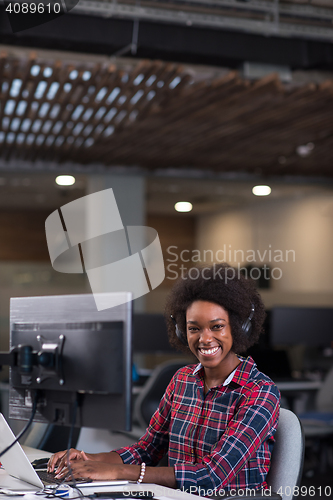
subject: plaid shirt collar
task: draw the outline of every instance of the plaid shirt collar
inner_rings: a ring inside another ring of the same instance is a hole
[[[240,386],[245,386],[248,380],[252,374],[252,372],[256,365],[253,359],[249,355],[247,358],[237,355],[241,362],[231,374],[227,378],[222,385],[223,386],[229,385],[231,381],[232,382]],[[194,369],[192,373],[195,375],[203,368],[200,362]]]

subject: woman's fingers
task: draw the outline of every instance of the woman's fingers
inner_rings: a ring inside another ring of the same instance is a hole
[[[64,451],[60,451],[62,452],[58,452],[51,456],[48,463],[47,470],[48,472],[52,472],[59,463],[63,457],[66,452]]]
[[[115,473],[116,469],[120,466],[116,466],[105,463],[88,460],[83,459],[78,461],[76,460],[69,463],[70,467],[67,466],[63,467],[58,473],[58,469],[55,477],[58,479],[62,479],[71,480],[73,476],[75,479],[86,478],[84,479],[104,480],[102,479],[109,480],[116,479]]]
[[[67,466],[67,465],[63,467],[59,472],[57,469],[55,477],[57,479],[67,480],[76,479],[83,477],[87,478],[87,476],[83,476],[82,473],[82,467],[78,466],[78,464],[77,463],[73,464],[70,463],[70,467]]]
[[[66,466],[68,458],[70,460],[82,460],[83,458],[81,452],[81,451],[74,449],[69,449],[69,454],[67,450],[59,452],[53,455],[50,459],[48,463],[48,469],[47,467],[48,472],[53,472],[57,467],[57,472],[58,472],[63,468]]]

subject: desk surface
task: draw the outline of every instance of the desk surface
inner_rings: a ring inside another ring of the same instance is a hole
[[[49,457],[53,454],[52,453],[41,450],[40,450],[26,446],[23,445],[22,447],[27,456],[31,462],[35,459],[46,458],[44,457]]]
[[[156,500],[197,500],[198,496],[158,485],[146,483],[143,484],[131,483],[124,485],[110,486],[101,488],[92,486],[84,488],[84,494],[89,495],[97,491],[134,491],[139,493],[141,491],[153,491]],[[51,456],[51,453],[24,446],[22,446],[30,461],[32,461],[37,458],[41,458]],[[0,499],[10,498],[16,500],[26,500],[43,499],[48,497],[39,494],[37,498],[32,492],[28,495],[24,496],[10,496],[10,497],[0,494]],[[0,473],[0,488],[6,484],[6,477],[9,477],[5,470],[1,468]],[[138,495],[138,499],[143,498]]]
[[[276,382],[276,384],[280,391],[307,391],[316,390],[320,389],[323,383],[322,381],[302,380],[291,380],[289,381],[284,381]]]

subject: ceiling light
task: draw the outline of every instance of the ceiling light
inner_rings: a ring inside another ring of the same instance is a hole
[[[310,155],[310,154],[314,148],[314,144],[312,142],[306,143],[308,144],[298,146],[296,149],[297,154],[302,157],[306,157]]]
[[[191,211],[193,207],[191,203],[183,201],[184,202],[177,202],[174,207],[176,211],[181,212],[189,212]]]
[[[257,185],[252,188],[252,193],[257,196],[266,196],[270,194],[271,193],[271,189],[270,186],[266,185]]]
[[[60,186],[70,186],[74,184],[75,182],[75,177],[74,177],[70,175],[60,175],[56,177],[55,182]]]

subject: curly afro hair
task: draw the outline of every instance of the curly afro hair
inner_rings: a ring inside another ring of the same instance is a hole
[[[179,350],[189,352],[189,348],[182,343],[178,338],[175,331],[175,322],[186,341],[186,309],[194,302],[200,300],[216,303],[221,306],[228,312],[233,340],[232,350],[237,354],[243,353],[258,341],[265,317],[265,311],[263,303],[252,280],[247,279],[236,269],[225,263],[220,263],[208,268],[199,268],[195,279],[191,278],[190,272],[177,282],[169,295],[166,303],[165,314],[170,343]],[[254,311],[251,321],[252,328],[249,335],[243,332],[242,325],[250,316],[253,307]]]

